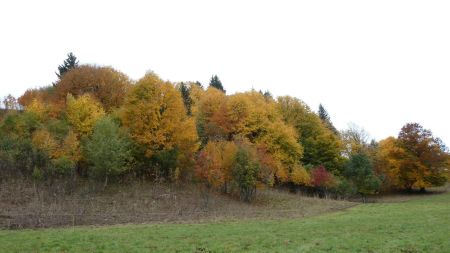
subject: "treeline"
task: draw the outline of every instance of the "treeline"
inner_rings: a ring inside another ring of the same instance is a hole
[[[20,176],[30,177],[38,181],[51,182],[56,179],[72,182],[80,178],[88,178],[103,182],[139,179],[195,182],[210,190],[239,195],[244,201],[251,201],[257,188],[284,184],[296,189],[347,196],[357,194],[366,195],[394,189],[421,189],[446,184],[449,175],[450,157],[444,144],[429,131],[414,123],[405,124],[397,137],[390,137],[379,142],[369,141],[364,130],[356,127],[340,132],[335,129],[323,105],[316,114],[301,100],[287,96],[275,98],[268,92],[249,91],[228,96],[218,76],[213,76],[206,90],[199,82],[170,83],[150,72],[136,82],[113,68],[79,64],[75,56],[70,53],[68,59],[58,69],[58,81],[47,87],[27,90],[17,101],[11,96],[5,97],[0,126],[0,171],[2,178]]]

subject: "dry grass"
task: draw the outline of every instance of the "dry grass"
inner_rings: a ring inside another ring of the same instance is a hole
[[[31,228],[84,225],[107,225],[114,224],[137,223],[198,222],[217,220],[227,220],[251,218],[264,218],[264,219],[311,216],[323,213],[346,208],[356,204],[349,202],[306,197],[296,194],[292,194],[285,191],[270,189],[258,191],[255,201],[250,204],[244,203],[230,197],[210,192],[207,205],[204,196],[197,186],[191,185],[183,185],[148,183],[138,183],[126,186],[111,186],[103,191],[93,191],[92,187],[87,184],[79,185],[73,193],[69,194],[63,193],[62,189],[34,186],[31,182],[23,181],[0,183],[0,228]]]

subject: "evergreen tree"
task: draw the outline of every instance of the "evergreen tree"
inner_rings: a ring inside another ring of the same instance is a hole
[[[202,86],[201,82],[197,81],[194,83],[199,87],[203,89],[203,84]]]
[[[222,91],[222,92],[226,93],[226,92],[223,87],[222,83],[218,77],[219,76],[215,75],[211,77],[209,85],[210,86]]]
[[[337,129],[334,126],[331,121],[331,119],[328,113],[325,108],[324,108],[322,104],[320,104],[318,113],[320,118],[327,128],[331,130],[331,131],[337,135],[338,133]]]
[[[70,70],[74,68],[78,67],[78,65],[79,61],[78,61],[76,56],[71,52],[67,55],[67,59],[65,60],[64,60],[63,64],[58,66],[58,72],[56,72],[58,79],[61,79],[64,74]],[[54,86],[56,86],[56,83],[53,83]]]
[[[182,82],[179,87],[179,88],[183,101],[186,111],[187,115],[191,116],[192,114],[192,109],[191,111],[192,104],[192,100],[190,96],[190,87],[189,87],[184,83]]]
[[[345,165],[344,176],[352,182],[355,186],[358,192],[362,195],[364,202],[366,201],[366,195],[376,193],[380,186],[380,180],[374,172],[372,162],[367,154],[363,153],[359,153],[351,155],[351,156]]]

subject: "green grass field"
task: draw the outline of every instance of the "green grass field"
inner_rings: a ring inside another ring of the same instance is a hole
[[[309,218],[273,220],[248,220],[218,223],[198,224],[127,225],[104,227],[84,227],[53,229],[12,231],[0,231],[0,252],[434,252],[450,252],[450,194],[442,194],[401,203],[382,203],[361,205],[342,211]]]

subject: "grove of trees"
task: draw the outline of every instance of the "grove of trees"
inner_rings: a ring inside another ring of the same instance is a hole
[[[353,127],[340,132],[334,126],[326,109],[321,104],[317,113],[299,99],[288,96],[274,98],[267,92],[249,91],[227,95],[222,83],[216,75],[212,77],[208,88],[204,89],[199,82],[173,83],[162,79],[151,71],[135,82],[114,68],[79,64],[74,54],[69,54],[57,74],[58,80],[51,85],[37,89],[30,89],[17,99],[11,96],[5,97],[0,120],[0,178],[23,176],[37,181],[93,179],[106,184],[112,181],[120,183],[127,179],[180,181],[196,183],[208,190],[238,195],[243,201],[252,201],[257,190],[263,187],[285,186],[319,193],[346,196],[358,194],[362,196],[390,190],[420,190],[445,184],[449,178],[450,156],[445,145],[428,130],[416,123],[405,124],[398,136],[370,142],[363,128]]]

